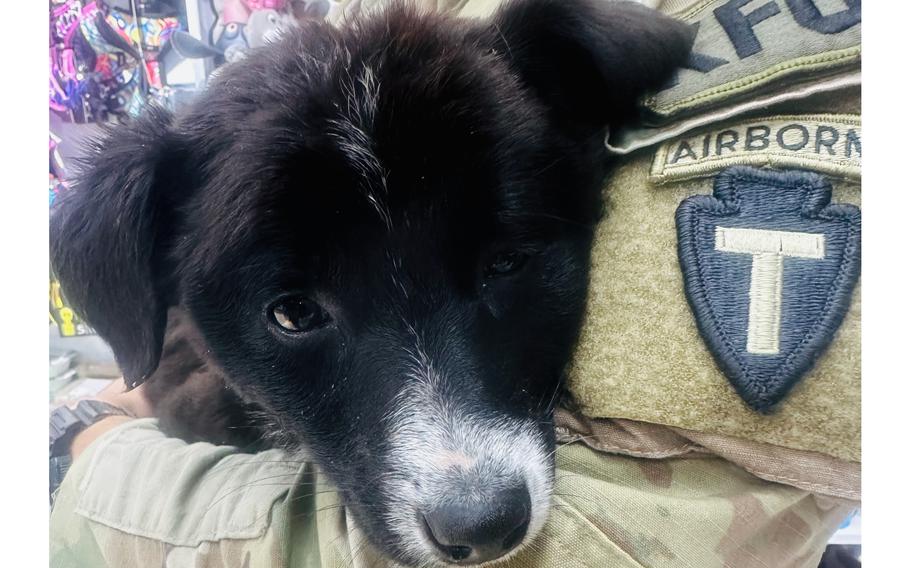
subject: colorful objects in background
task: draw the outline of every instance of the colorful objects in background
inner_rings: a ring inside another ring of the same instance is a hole
[[[49,205],[53,205],[58,194],[66,188],[66,184],[62,181],[65,175],[65,171],[62,160],[57,148],[60,140],[52,131],[49,134]]]
[[[166,103],[168,93],[158,70],[157,55],[180,25],[175,16],[138,17],[138,24],[133,16],[101,2],[76,0],[52,0],[50,6],[50,70],[49,107],[73,122],[105,122],[111,117],[136,115],[148,99]]]
[[[61,192],[67,188],[60,179],[56,177],[53,173],[49,173],[49,206],[53,205],[56,199]]]
[[[105,18],[108,24],[126,41],[136,45],[143,43],[147,48],[160,49],[166,42],[172,33],[179,28],[179,23],[176,18],[140,18],[142,34],[140,38],[140,27],[130,18],[116,11],[110,11]]]
[[[210,32],[210,45],[220,53],[226,63],[242,59],[250,48],[257,47],[275,39],[284,31],[298,25],[287,3],[283,0],[211,0],[212,6],[216,19]]]
[[[276,40],[282,33],[298,25],[298,21],[305,19],[324,19],[339,2],[332,0],[211,0],[212,10],[216,18],[209,35],[210,48],[219,54],[215,63],[231,62],[242,59],[249,50]]]
[[[57,324],[61,337],[68,337],[90,335],[94,335],[94,331],[84,322],[79,318],[73,310],[66,302],[66,300],[62,293],[59,282],[51,277],[49,290],[50,310],[49,314],[51,321]]]

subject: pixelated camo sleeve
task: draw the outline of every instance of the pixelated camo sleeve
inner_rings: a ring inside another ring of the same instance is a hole
[[[59,492],[51,518],[50,565],[55,568],[94,567],[328,568],[333,567],[381,568],[388,565],[373,552],[341,507],[335,490],[316,469],[301,458],[273,450],[251,456],[205,443],[189,444],[163,436],[152,418],[121,425],[97,440],[73,466]],[[688,452],[662,459],[604,454],[576,442],[558,447],[552,514],[541,536],[512,560],[508,567],[736,567],[815,568],[826,540],[857,502],[761,479],[733,462],[707,452]]]

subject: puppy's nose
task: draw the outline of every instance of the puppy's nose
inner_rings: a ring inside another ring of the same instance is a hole
[[[482,502],[454,502],[423,513],[429,538],[447,561],[460,564],[477,564],[501,557],[517,546],[525,535],[529,525],[531,509],[530,496],[524,484],[495,492]]]

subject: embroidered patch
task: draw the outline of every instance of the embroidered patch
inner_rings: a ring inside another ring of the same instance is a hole
[[[840,178],[858,181],[861,177],[861,121],[858,115],[823,115],[808,115],[775,116],[746,120],[719,126],[667,142],[659,148],[652,163],[650,180],[657,184],[710,176],[725,168],[737,165],[767,166],[812,169]]]
[[[861,0],[688,0],[683,9],[671,14],[689,23],[697,33],[692,55],[687,63],[668,86],[645,101],[645,106],[657,115],[666,117],[740,98],[782,82],[795,83],[808,76],[817,80],[821,76],[857,66],[860,60]]]
[[[859,208],[846,204],[830,204],[832,185],[819,174],[798,170],[778,171],[736,166],[721,173],[715,180],[713,196],[699,195],[686,198],[676,210],[678,249],[687,298],[694,313],[698,329],[720,367],[744,401],[755,410],[766,413],[782,400],[828,346],[846,314],[860,269],[861,216]]]

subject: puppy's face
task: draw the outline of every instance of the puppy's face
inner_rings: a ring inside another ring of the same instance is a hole
[[[354,518],[379,549],[407,564],[480,563],[503,557],[531,538],[545,521],[553,467],[552,410],[580,323],[585,296],[592,229],[598,217],[604,125],[625,115],[637,95],[664,80],[688,48],[689,35],[674,23],[635,6],[571,4],[534,0],[511,5],[488,22],[445,19],[396,8],[340,31],[315,24],[227,69],[194,106],[179,119],[151,112],[132,131],[116,133],[95,151],[95,167],[53,218],[55,268],[72,300],[113,346],[129,378],[140,379],[156,367],[167,306],[180,305],[191,315],[216,364],[241,395],[265,408],[274,428],[289,443],[302,447],[338,485]],[[112,152],[127,163],[112,164]]]

